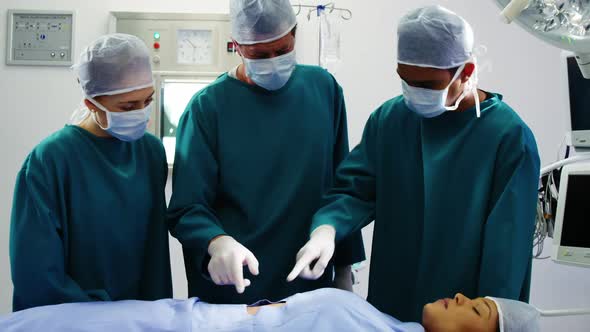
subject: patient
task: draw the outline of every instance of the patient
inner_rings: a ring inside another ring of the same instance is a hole
[[[423,326],[417,323],[404,323],[378,311],[367,302],[353,293],[334,289],[322,289],[295,295],[286,299],[283,303],[268,304],[264,302],[253,306],[237,305],[214,305],[201,302],[196,298],[185,300],[162,300],[153,302],[133,301],[77,303],[38,307],[14,313],[0,319],[0,332],[35,331],[72,331],[89,332],[108,331],[157,332],[233,331],[366,331],[423,332],[471,331],[496,332],[538,331],[538,315],[532,306],[515,301],[487,298],[469,299],[459,294],[453,299],[443,299],[425,306],[423,312]]]
[[[479,298],[472,300],[458,293],[453,299],[442,299],[424,306],[422,319],[425,331],[430,332],[470,331],[477,332],[539,332],[540,314],[536,308],[528,304],[513,300],[494,298]]]

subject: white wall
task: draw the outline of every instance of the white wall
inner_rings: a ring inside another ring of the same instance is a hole
[[[405,12],[414,7],[438,2],[458,12],[471,22],[476,32],[477,43],[487,46],[488,53],[479,60],[483,67],[480,80],[484,89],[503,93],[507,102],[512,105],[530,126],[536,135],[544,165],[554,160],[557,148],[567,127],[559,51],[538,41],[516,26],[503,25],[497,18],[498,9],[492,0],[465,1],[461,0],[368,1],[338,0],[336,5],[352,9],[354,18],[342,25],[344,37],[343,46],[344,65],[336,75],[344,89],[347,99],[351,146],[359,142],[366,119],[371,112],[384,101],[401,92],[399,80],[395,73],[396,23]],[[4,47],[0,47],[0,98],[3,108],[0,124],[0,154],[3,158],[0,175],[0,274],[0,314],[10,311],[11,291],[8,256],[8,238],[11,202],[15,176],[28,152],[43,138],[63,126],[81,97],[71,72],[65,69],[12,67],[4,66]],[[228,11],[228,1],[210,0],[181,0],[155,1],[107,0],[97,1],[53,0],[49,6],[42,0],[1,0],[0,5],[0,45],[5,46],[6,9],[76,9],[78,14],[76,43],[78,51],[86,44],[107,31],[108,11],[134,11],[201,12],[224,13]],[[590,270],[562,267],[549,261],[535,262],[533,279],[532,302],[543,308],[558,308],[566,306],[590,306]],[[308,22],[305,13],[301,14],[298,38],[303,44],[298,46],[299,56],[307,63],[316,62],[317,21]],[[547,331],[553,330],[586,331],[590,323],[589,317],[547,319],[543,323]],[[182,296],[187,294],[180,251],[177,245],[172,247],[175,288],[175,295]],[[366,294],[366,270],[358,289],[361,294]]]

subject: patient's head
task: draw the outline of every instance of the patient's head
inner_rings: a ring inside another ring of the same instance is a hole
[[[423,324],[427,332],[444,332],[451,331],[460,332],[464,331],[483,332],[496,332],[498,328],[499,317],[498,310],[494,301],[484,298],[470,299],[461,294],[457,294],[453,299],[443,299],[426,305],[423,310]]]
[[[540,332],[539,321],[540,315],[537,309],[529,304],[517,301],[497,298],[479,298],[472,300],[458,293],[453,299],[443,299],[425,306],[423,312],[423,324],[427,332],[443,332],[452,331],[461,332],[465,331],[484,332],[519,332],[523,331],[532,332]]]

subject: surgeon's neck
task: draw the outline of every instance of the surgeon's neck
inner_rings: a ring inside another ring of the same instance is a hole
[[[473,94],[469,93],[461,102],[459,106],[456,111],[461,112],[466,111],[475,107],[475,102],[476,104],[475,98]],[[478,89],[479,103],[482,103],[487,98],[487,94],[483,91]]]
[[[243,63],[239,65],[237,70],[236,72],[237,79],[247,84],[252,85],[256,85],[247,75],[245,70],[245,66]]]
[[[79,127],[86,130],[87,131],[95,136],[100,137],[107,138],[112,136],[104,130],[94,121],[93,116],[92,114],[89,114],[81,123],[77,125]]]

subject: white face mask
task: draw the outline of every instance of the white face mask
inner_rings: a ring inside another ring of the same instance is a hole
[[[144,136],[150,118],[152,107],[152,103],[143,109],[123,112],[112,112],[92,98],[86,98],[100,109],[105,112],[107,120],[107,126],[103,127],[98,120],[95,113],[93,113],[93,118],[99,127],[104,130],[117,139],[128,142],[137,140]]]
[[[267,90],[274,91],[283,87],[289,80],[296,66],[296,55],[294,50],[286,54],[277,57],[266,59],[250,59],[243,57],[247,76],[257,85]]]
[[[464,63],[456,72],[448,86],[442,90],[437,90],[414,87],[402,80],[402,85],[403,93],[406,105],[414,112],[426,118],[430,118],[438,116],[449,110],[456,110],[461,102],[466,96],[465,90],[453,106],[446,106],[446,103],[450,87],[459,77],[465,67]]]

